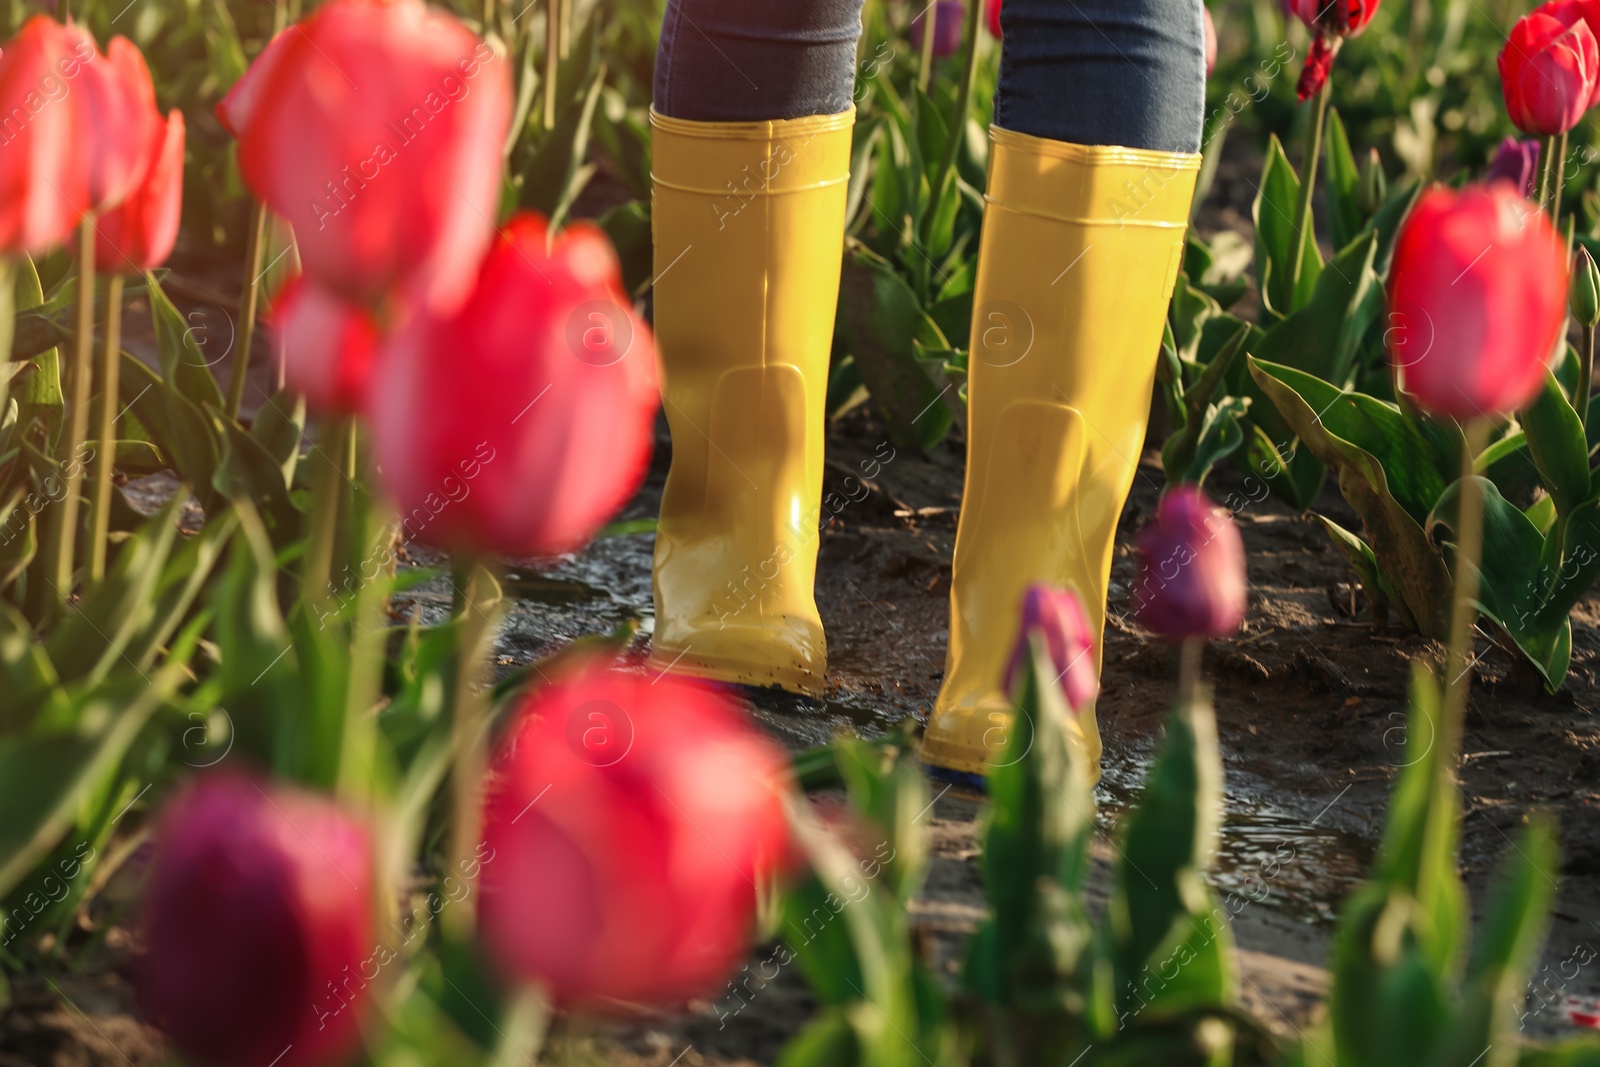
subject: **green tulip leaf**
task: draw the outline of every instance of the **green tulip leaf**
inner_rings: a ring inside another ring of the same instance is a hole
[[[1255,224],[1258,282],[1263,306],[1271,318],[1282,319],[1309,302],[1323,265],[1315,240],[1314,227],[1310,227],[1301,235],[1304,248],[1299,285],[1293,286],[1295,236],[1300,222],[1294,217],[1302,184],[1275,134],[1270,139],[1258,194],[1251,213]]]
[[[1336,109],[1330,109],[1327,118],[1327,131],[1325,141],[1325,177],[1324,192],[1328,221],[1328,232],[1334,248],[1343,249],[1354,239],[1366,221],[1358,205],[1361,176],[1341,117]]]
[[[1529,451],[1559,515],[1566,516],[1590,495],[1591,483],[1588,454],[1583,425],[1554,376],[1547,370],[1543,388],[1530,406],[1519,414]]]
[[[1359,393],[1343,392],[1306,373],[1251,358],[1249,365],[1254,379],[1298,435],[1304,447],[1335,471],[1342,494],[1362,519],[1364,530],[1386,581],[1423,633],[1438,637],[1447,633],[1452,584],[1445,564],[1422,528],[1447,483],[1437,445],[1408,422],[1397,407]]]

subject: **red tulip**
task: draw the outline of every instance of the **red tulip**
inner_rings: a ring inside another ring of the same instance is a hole
[[[157,825],[150,881],[145,892],[144,915],[147,949],[136,975],[143,1008],[188,1059],[233,1067],[305,1067],[342,1061],[356,1046],[376,937],[372,914],[372,848],[365,828],[326,799],[236,774],[219,773],[203,776],[167,803]]]
[[[455,310],[470,289],[476,267],[491,240],[501,192],[501,153],[511,113],[511,78],[504,58],[452,16],[419,0],[333,0],[276,39],[224,99],[218,115],[240,137],[239,162],[248,185],[263,202],[293,225],[305,271],[352,302],[373,303],[402,288],[437,314]]]
[[[1564,328],[1568,287],[1565,246],[1544,214],[1519,195],[1506,181],[1454,191],[1438,187],[1426,193],[1405,221],[1397,240],[1388,286],[1390,309],[1389,350],[1404,389],[1429,411],[1464,419],[1516,410],[1531,401],[1543,385],[1546,364]]]
[[[1600,73],[1600,44],[1587,24],[1580,20],[1569,25],[1537,10],[1516,23],[1498,60],[1504,102],[1511,120],[1523,132],[1545,135],[1563,133],[1577,124],[1595,94]]]
[[[182,203],[185,142],[185,124],[182,113],[175,108],[164,123],[156,124],[157,142],[151,155],[150,163],[141,180],[120,204],[96,220],[96,264],[105,271],[137,273],[162,265],[171,253],[178,234]]]
[[[615,255],[601,230],[583,223],[569,228],[547,249],[547,223],[536,215],[515,217],[482,264],[475,291],[456,314],[442,318],[420,315],[398,333],[383,355],[385,370],[375,383],[369,411],[380,476],[406,516],[426,517],[421,536],[446,547],[513,555],[546,555],[578,549],[631,497],[648,467],[658,395],[653,340],[625,296]]]
[[[1214,71],[1218,56],[1218,42],[1214,22],[1208,7],[1203,7],[1205,62],[1206,74],[1209,78]]]
[[[1008,692],[1016,694],[1022,675],[1032,665],[1033,637],[1042,638],[1054,669],[1054,680],[1064,693],[1069,708],[1077,712],[1090,704],[1098,693],[1097,661],[1094,654],[1096,638],[1081,602],[1074,592],[1035,585],[1027,590],[1024,596],[1020,629],[1012,658],[1007,668],[1005,686]]]
[[[1003,0],[988,0],[986,13],[988,30],[997,39],[1003,38],[1000,15]]]
[[[1168,639],[1219,638],[1235,633],[1243,621],[1247,604],[1246,569],[1242,538],[1228,511],[1212,504],[1198,487],[1184,484],[1163,494],[1154,521],[1140,532],[1137,544],[1140,562],[1136,604],[1139,620],[1150,629]]]
[[[1313,38],[1306,62],[1297,84],[1297,98],[1302,102],[1319,93],[1327,79],[1340,43],[1344,38],[1357,35],[1363,31],[1378,9],[1380,0],[1284,0],[1285,10],[1305,23],[1312,30]]]
[[[915,48],[921,48],[927,21],[931,16],[935,21],[932,54],[936,57],[947,57],[955,53],[960,46],[965,9],[964,0],[936,0],[935,4],[924,7],[913,19],[909,28],[909,42]]]
[[[288,283],[272,305],[272,325],[289,386],[304,395],[311,410],[331,414],[354,414],[363,407],[380,341],[378,326],[364,309],[349,304],[303,274]]]
[[[0,252],[42,253],[66,241],[90,206],[86,122],[82,106],[84,94],[74,91],[74,81],[96,57],[92,41],[42,15],[31,18],[17,35],[0,49]]]
[[[78,82],[84,94],[91,208],[99,213],[120,204],[142,179],[160,142],[162,124],[149,71],[140,50],[124,37],[113,38],[104,57],[96,51],[93,59],[83,66]],[[87,32],[74,26],[71,30],[88,40]]]
[[[759,884],[784,866],[790,853],[786,811],[789,765],[784,753],[744,719],[728,699],[704,684],[667,676],[655,679],[590,667],[542,686],[526,701],[494,761],[485,813],[485,851],[494,858],[483,867],[479,919],[481,940],[505,974],[541,985],[559,1005],[601,1006],[614,1001],[647,1004],[679,1003],[715,988],[748,952]]]
[[[1581,21],[1585,23],[1600,44],[1600,0],[1550,0],[1534,10],[1540,13],[1554,17],[1564,25],[1571,26]],[[1591,94],[1588,104],[1589,108],[1600,102],[1600,82],[1597,82],[1596,90]]]

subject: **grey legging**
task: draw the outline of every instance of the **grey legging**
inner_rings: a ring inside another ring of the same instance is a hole
[[[1003,128],[1033,136],[1076,143],[1188,152],[1199,151],[1204,105],[1204,37],[1201,0],[1004,0],[1001,15],[1004,42],[994,121]],[[700,121],[782,119],[841,112],[852,100],[862,0],[668,0],[656,69],[654,106],[666,115]]]

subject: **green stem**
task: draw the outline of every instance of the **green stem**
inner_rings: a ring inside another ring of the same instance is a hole
[[[918,76],[918,88],[926,94],[930,81],[933,63],[934,40],[937,27],[937,0],[930,0],[922,16],[925,20],[920,55],[920,66]]]
[[[544,127],[547,131],[553,129],[556,121],[556,98],[559,64],[559,47],[560,31],[559,0],[546,0],[547,28],[544,101]]]
[[[312,451],[310,461],[314,464],[313,481],[312,527],[306,550],[302,579],[302,599],[308,604],[320,604],[330,596],[330,581],[338,537],[341,503],[346,482],[343,457],[349,430],[347,416],[326,420],[321,427],[318,444]]]
[[[488,712],[488,697],[483,683],[493,624],[491,613],[498,601],[495,579],[482,560],[466,557],[455,561],[456,586],[461,590],[462,609],[458,615],[459,639],[452,718],[452,815],[448,873],[457,874],[475,852],[481,836],[481,787],[488,761],[485,728]],[[448,936],[470,937],[473,915],[471,896],[443,916]]]
[[[1295,211],[1295,240],[1290,290],[1291,300],[1298,289],[1302,275],[1307,243],[1314,243],[1312,201],[1322,145],[1326,116],[1330,101],[1332,79],[1330,75],[1324,82],[1315,100],[1307,149],[1301,176],[1301,185]]]
[[[482,21],[484,34],[486,35],[493,31],[493,26],[495,11],[495,0],[484,0]]]
[[[1564,167],[1568,144],[1568,134],[1564,132],[1559,135],[1558,147],[1551,164],[1552,168],[1550,207],[1551,218],[1560,232],[1560,217],[1564,179]]]
[[[1541,142],[1540,169],[1536,192],[1538,204],[1541,210],[1545,210],[1548,205],[1553,161],[1556,151],[1557,138],[1552,135],[1544,138]]]
[[[934,198],[930,219],[936,214],[938,206],[943,200],[945,186],[953,172],[959,149],[965,138],[966,122],[972,87],[975,79],[980,31],[981,0],[972,0],[968,5],[964,31],[968,46],[949,138],[932,190]]]
[[[119,272],[108,278],[107,321],[100,372],[101,394],[92,498],[93,529],[90,550],[90,581],[98,581],[104,576],[107,559],[116,438],[114,425],[117,415],[120,368],[120,343],[124,278]]]
[[[1180,700],[1186,705],[1192,703],[1199,690],[1201,678],[1201,665],[1205,643],[1202,638],[1191,637],[1185,639],[1180,647],[1179,690]]]
[[[1470,659],[1477,614],[1476,602],[1479,584],[1479,562],[1482,550],[1483,493],[1481,483],[1473,474],[1474,459],[1482,450],[1488,438],[1488,423],[1476,418],[1465,427],[1466,445],[1462,454],[1462,481],[1458,498],[1457,539],[1454,566],[1454,591],[1446,667],[1447,675],[1443,715],[1441,756],[1445,766],[1453,768],[1463,734],[1470,680]]]
[[[54,584],[55,604],[60,607],[65,605],[72,591],[83,466],[80,455],[86,442],[91,391],[95,289],[95,226],[92,215],[85,217],[79,228],[79,278],[76,344],[70,379],[70,395],[66,435],[61,445],[65,484],[55,528],[48,579]]]
[[[564,60],[569,56],[571,44],[573,0],[560,0],[560,16],[559,51],[560,57]]]
[[[244,281],[241,302],[241,320],[236,348],[234,352],[228,392],[226,413],[230,419],[236,419],[242,402],[247,376],[260,292],[262,250],[267,213],[264,203],[256,202],[253,207],[247,240]]]
[[[1577,384],[1574,394],[1575,407],[1581,423],[1587,428],[1587,422],[1592,384],[1592,377],[1596,336],[1595,327],[1580,327],[1580,359]]]

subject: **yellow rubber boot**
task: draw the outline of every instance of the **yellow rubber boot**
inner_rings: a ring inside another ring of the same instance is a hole
[[[1146,426],[1165,314],[1180,261],[1199,155],[1058,143],[992,127],[988,190],[977,277],[969,367],[968,450],[964,493],[954,555],[950,631],[944,681],[922,748],[929,764],[972,774],[986,773],[1008,741],[1012,717],[1002,677],[1016,639],[1023,593],[1036,582],[1075,590],[1099,636],[1102,632],[1116,524],[1135,475]],[[1091,760],[1097,769],[1101,743],[1091,707],[1079,719]]]
[[[659,667],[702,677],[821,695],[826,671],[826,645],[814,597],[828,367],[840,275],[854,109],[838,115],[758,122],[693,122],[652,113],[655,334],[663,368],[663,396],[674,448],[657,531],[653,581],[656,616],[651,661]]]

